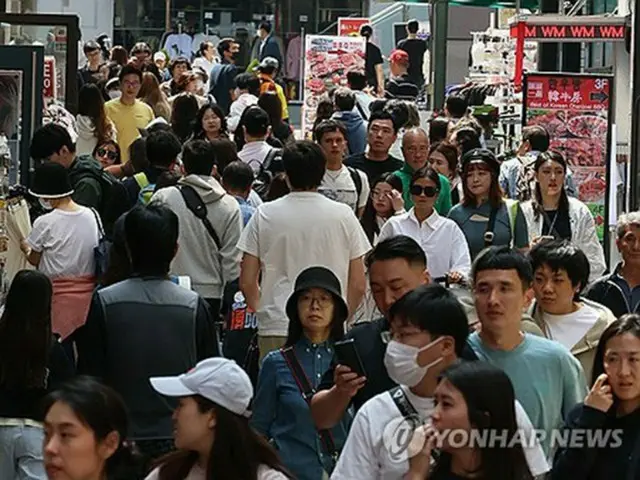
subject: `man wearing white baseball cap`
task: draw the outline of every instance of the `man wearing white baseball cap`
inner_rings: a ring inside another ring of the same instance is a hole
[[[231,478],[241,480],[286,480],[292,478],[280,461],[276,451],[268,442],[249,427],[250,407],[253,396],[253,388],[247,373],[233,361],[217,357],[201,361],[191,371],[176,377],[155,377],[150,379],[152,387],[161,395],[181,398],[173,416],[175,445],[179,452],[172,453],[159,460],[155,469],[147,476],[146,480],[158,480],[165,477],[174,480],[203,480],[213,478]]]

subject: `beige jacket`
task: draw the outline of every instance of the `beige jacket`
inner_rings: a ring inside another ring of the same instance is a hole
[[[580,302],[597,310],[600,314],[597,321],[587,333],[570,350],[582,365],[588,383],[591,384],[591,379],[596,350],[601,336],[605,329],[616,319],[612,312],[606,307],[600,304],[581,297]],[[526,332],[543,336],[549,338],[549,331],[546,324],[542,318],[543,310],[538,308],[534,301],[529,311],[532,320],[527,320],[523,319],[522,328]]]

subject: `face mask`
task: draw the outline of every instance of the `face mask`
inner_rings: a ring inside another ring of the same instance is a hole
[[[50,202],[47,200],[40,198],[38,199],[39,203],[44,210],[52,210],[53,208]]]
[[[232,58],[235,62],[236,61],[239,59],[239,52],[237,52],[232,54]]]
[[[108,93],[110,98],[112,99],[116,99],[121,97],[121,91],[119,90],[110,90]]]
[[[398,384],[410,387],[415,387],[425,376],[429,369],[441,362],[444,359],[441,357],[425,366],[418,365],[417,358],[420,353],[430,348],[440,342],[445,337],[441,337],[436,340],[421,348],[411,346],[392,340],[387,346],[384,363],[388,373],[391,379]]]

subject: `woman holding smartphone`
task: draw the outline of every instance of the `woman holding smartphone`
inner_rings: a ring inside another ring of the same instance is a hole
[[[287,302],[286,310],[289,321],[288,337],[284,348],[270,353],[266,356],[260,370],[251,423],[257,431],[272,441],[277,449],[284,464],[298,480],[320,480],[328,477],[333,469],[337,453],[342,449],[351,421],[351,415],[346,413],[341,422],[329,431],[318,432],[311,415],[306,395],[317,388],[324,374],[330,367],[334,354],[334,344],[343,338],[344,323],[348,315],[347,305],[341,294],[340,282],[331,271],[323,267],[311,267],[300,273],[296,280],[294,291]]]
[[[610,325],[602,335],[598,344],[593,370],[593,386],[583,404],[579,404],[568,416],[567,425],[569,432],[578,432],[585,441],[560,450],[556,455],[552,472],[552,480],[584,480],[635,479],[640,477],[640,314],[626,314]],[[587,441],[593,434],[599,432],[607,434],[599,445],[589,445]]]
[[[568,196],[565,187],[565,178],[567,170],[567,163],[565,159],[559,152],[547,151],[539,155],[534,165],[535,177],[535,187],[533,199],[522,204],[522,210],[526,218],[530,242],[534,244],[547,237],[559,240],[568,240],[572,242],[586,254],[590,265],[589,281],[593,281],[603,275],[606,269],[606,265],[603,249],[596,232],[596,226],[591,212],[587,206],[577,199]]]

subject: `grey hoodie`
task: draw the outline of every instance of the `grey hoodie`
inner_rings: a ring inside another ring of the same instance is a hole
[[[152,202],[161,202],[168,206],[179,218],[179,248],[170,269],[173,275],[190,276],[193,289],[205,299],[221,299],[225,283],[238,279],[241,256],[241,252],[236,248],[243,226],[239,205],[233,196],[227,194],[221,185],[211,176],[188,175],[179,181],[179,185],[188,185],[194,188],[207,206],[207,216],[221,241],[222,249],[218,251],[216,244],[207,231],[202,221],[195,216],[187,207],[180,192],[177,187],[163,188],[154,194]]]

